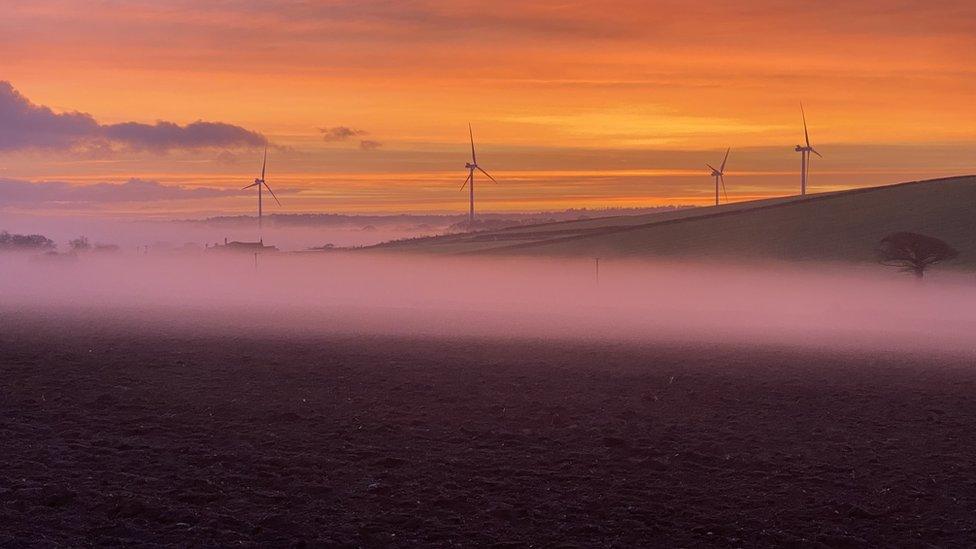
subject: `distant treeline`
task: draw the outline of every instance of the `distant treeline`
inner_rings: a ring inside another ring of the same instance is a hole
[[[42,251],[55,249],[56,245],[54,241],[42,235],[36,234],[25,235],[21,234],[12,234],[3,230],[0,234],[0,250],[5,251]]]
[[[265,219],[278,226],[337,226],[360,227],[367,225],[381,225],[446,227],[468,221],[467,213],[455,214],[324,214],[276,214],[266,215]],[[562,221],[600,217],[648,214],[683,209],[691,206],[661,206],[659,207],[631,208],[570,209],[554,212],[502,213],[479,213],[478,218],[482,220],[518,224],[554,221]],[[255,216],[241,215],[239,216],[220,216],[186,222],[216,225],[252,224]]]

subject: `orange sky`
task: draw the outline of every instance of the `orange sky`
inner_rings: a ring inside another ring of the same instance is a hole
[[[858,1],[832,4],[784,1],[726,2],[635,1],[599,2],[490,2],[219,2],[212,8],[201,2],[13,2],[0,21],[0,76],[34,104],[90,114],[100,124],[215,121],[262,133],[273,144],[268,182],[281,191],[285,211],[463,211],[465,196],[456,191],[465,175],[467,122],[473,123],[482,163],[503,183],[478,187],[485,209],[500,210],[707,202],[712,191],[704,162],[718,162],[725,145],[734,147],[729,169],[730,196],[739,199],[796,192],[798,158],[791,148],[802,139],[798,103],[805,102],[813,141],[826,158],[813,162],[811,186],[818,190],[976,171],[976,5],[971,2]],[[74,150],[0,149],[0,178],[30,181],[121,182],[134,177],[189,187],[239,188],[260,168],[259,149],[213,147],[159,152],[120,150],[95,155]],[[228,196],[149,203],[97,205],[99,209],[133,212],[221,213],[250,210],[250,197]],[[341,127],[363,132],[326,142],[320,129]],[[19,204],[19,209],[53,206]]]

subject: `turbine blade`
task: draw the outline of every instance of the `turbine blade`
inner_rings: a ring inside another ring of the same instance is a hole
[[[262,171],[261,178],[262,182],[265,178],[265,172],[267,156],[267,147],[266,145],[264,152],[264,158],[262,166]]]
[[[720,170],[718,170],[712,166],[710,164],[706,163],[706,166],[714,172],[718,172]]]
[[[724,169],[731,149],[730,146],[727,150],[726,154],[720,167],[719,172],[724,172]]]
[[[263,182],[264,186],[269,192],[275,200],[278,205],[281,206],[280,202],[270,187],[265,183],[264,183],[262,179],[262,184]]]
[[[477,169],[483,173],[485,175],[492,181],[495,183],[498,183],[490,174],[480,167],[477,167]]]
[[[811,147],[811,152],[812,152],[818,156],[818,157],[823,158],[823,155]]]
[[[726,187],[724,181],[724,177],[725,176],[721,175],[719,177],[722,187],[726,202],[727,204],[728,200],[728,197]]]
[[[810,148],[810,142],[808,132],[807,123],[805,119],[805,113],[801,102],[800,106],[801,110],[801,114],[803,121],[804,130],[806,146]]]
[[[473,176],[473,172],[469,172],[469,174],[462,185],[459,190],[463,190]]]
[[[259,184],[257,183],[253,183],[251,184],[246,186],[241,189],[241,190],[245,190],[255,186]]]
[[[472,162],[473,164],[477,164],[476,157],[475,148],[473,140],[473,133],[470,122],[469,125],[469,134],[471,146],[472,158]]]

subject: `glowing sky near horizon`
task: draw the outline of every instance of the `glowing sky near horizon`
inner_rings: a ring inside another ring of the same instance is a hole
[[[627,1],[449,2],[397,1],[318,2],[42,1],[8,3],[0,23],[0,77],[35,105],[49,106],[55,113],[86,112],[100,125],[219,122],[262,134],[272,143],[269,179],[285,204],[279,212],[464,211],[466,196],[458,192],[467,155],[467,123],[474,125],[481,163],[503,183],[479,188],[483,209],[496,211],[707,203],[713,193],[704,162],[718,163],[726,145],[734,147],[727,180],[733,200],[795,193],[798,159],[791,147],[802,139],[798,103],[805,102],[814,144],[827,158],[813,162],[811,184],[814,191],[976,172],[976,4],[963,1],[854,1],[836,5],[770,0],[743,2]],[[260,148],[252,144],[151,150],[130,147],[110,150],[23,146],[0,148],[0,179],[32,182],[121,183],[134,178],[172,186],[234,190],[249,182],[260,168]],[[28,211],[92,210],[104,213],[206,215],[253,210],[251,196],[229,194],[75,204],[0,200],[0,208]]]

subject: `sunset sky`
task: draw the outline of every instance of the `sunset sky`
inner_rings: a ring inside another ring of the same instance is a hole
[[[806,108],[813,144],[825,155],[811,166],[811,188],[816,191],[976,172],[976,4],[970,1],[732,2],[646,1],[509,1],[191,2],[173,1],[95,2],[14,0],[5,4],[0,32],[0,211],[80,212],[183,217],[252,211],[254,199],[238,190],[259,174],[263,142],[270,142],[268,181],[284,205],[270,212],[457,212],[466,209],[466,196],[458,191],[468,158],[467,123],[472,123],[481,162],[501,183],[478,185],[480,209],[494,211],[707,203],[713,191],[705,164],[719,162],[726,146],[733,146],[727,179],[732,200],[796,193],[800,157],[791,148],[802,140],[799,102]]]

